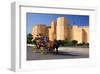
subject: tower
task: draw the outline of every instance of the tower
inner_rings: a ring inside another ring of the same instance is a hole
[[[57,25],[56,30],[57,34],[56,32],[57,36],[57,40],[64,40],[68,39],[68,19],[67,19],[64,17],[60,17],[58,18],[57,19]]]
[[[52,21],[51,24],[51,28],[49,28],[49,40],[54,41],[56,38],[56,28],[57,22],[56,21]]]

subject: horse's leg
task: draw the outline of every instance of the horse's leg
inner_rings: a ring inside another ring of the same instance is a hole
[[[48,52],[49,54],[51,52],[51,48],[49,46],[47,50]]]
[[[58,48],[56,46],[56,54],[58,54]]]
[[[48,50],[50,54],[51,52],[51,47],[48,47]]]
[[[48,53],[48,49],[45,45],[44,49],[46,54]]]
[[[39,47],[38,42],[36,45],[36,46],[38,50],[38,45]]]
[[[47,47],[47,53],[51,52],[50,51],[49,47]]]
[[[49,47],[47,47],[47,53],[49,53]]]

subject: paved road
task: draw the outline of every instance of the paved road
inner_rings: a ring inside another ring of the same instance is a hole
[[[88,58],[89,56],[89,48],[85,48],[73,47],[61,47],[57,50],[59,50],[59,53],[57,54],[49,54],[51,53],[47,54],[40,54],[40,51],[38,50],[34,53],[32,53],[32,46],[27,46],[27,59],[28,61],[35,60],[42,60],[55,59],[64,59],[77,58]]]

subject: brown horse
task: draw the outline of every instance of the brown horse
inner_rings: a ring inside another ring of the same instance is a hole
[[[41,49],[39,48],[43,47],[45,52],[47,51],[48,52],[54,53],[54,52],[58,53],[59,44],[58,44],[56,40],[54,41],[49,41],[49,39],[46,43],[43,39],[37,38],[36,37],[35,42],[37,49]]]
[[[48,48],[49,52],[53,52],[52,53],[56,52],[57,55],[58,53],[59,44],[55,41],[49,41],[47,47],[48,45]]]

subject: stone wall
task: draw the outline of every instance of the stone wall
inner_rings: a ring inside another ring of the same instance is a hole
[[[77,40],[79,44],[80,43],[88,43],[89,41],[89,28],[87,27],[82,26],[84,27],[80,26],[82,27],[80,27],[76,25],[77,26],[73,26],[72,31],[72,40]]]
[[[54,41],[55,39],[58,40],[77,40],[79,44],[80,43],[84,43],[82,42],[87,43],[89,43],[89,27],[87,26],[83,26],[74,25],[72,26],[67,24],[69,24],[69,20],[67,18],[63,17],[59,17],[58,19],[57,17],[57,21],[52,21],[49,28],[45,25],[41,24],[36,24],[38,25],[33,26],[32,30],[33,40],[36,36],[36,35],[40,34],[45,35],[49,37],[49,40]]]
[[[66,40],[68,37],[68,28],[67,23],[68,25],[68,20],[67,19],[63,17],[59,17],[58,19],[57,17],[57,30],[56,28],[57,36],[57,40]]]
[[[38,24],[34,26],[33,25],[32,31],[33,39],[38,35],[40,34],[48,36],[48,29],[46,25],[42,24]]]

